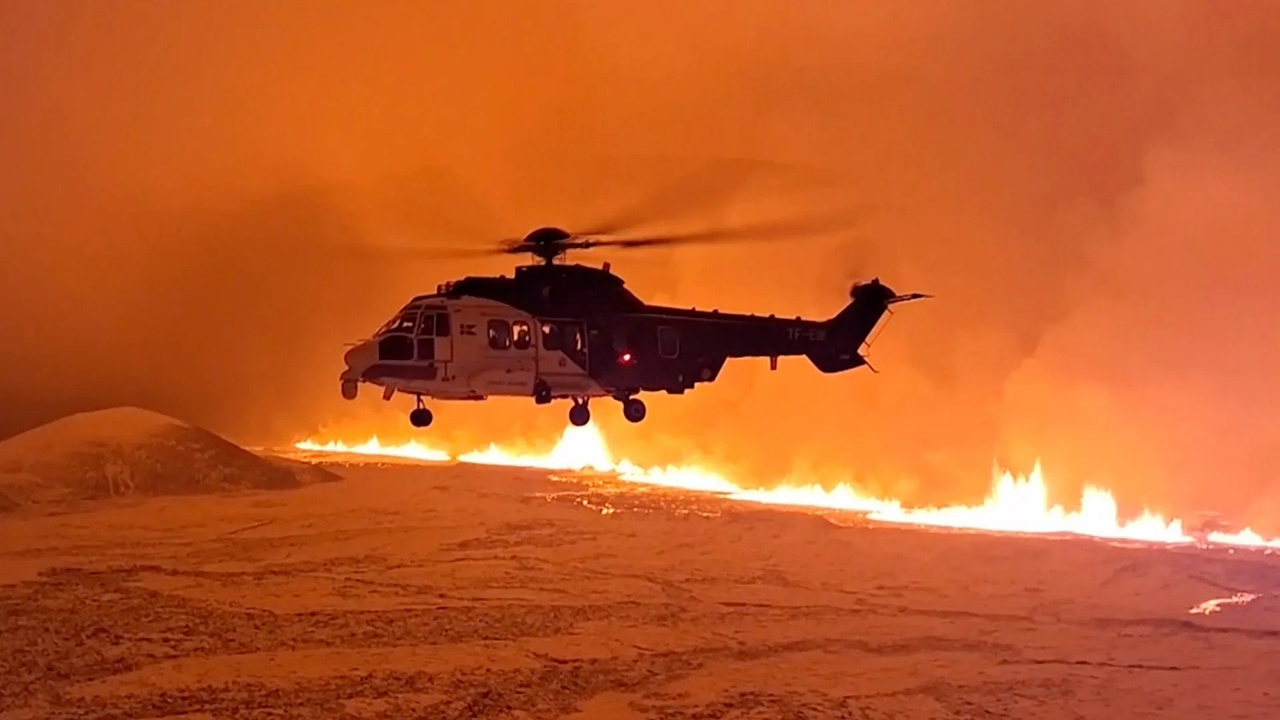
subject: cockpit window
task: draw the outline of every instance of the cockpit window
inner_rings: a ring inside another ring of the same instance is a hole
[[[413,334],[418,320],[418,312],[410,312],[401,314],[388,323],[379,331],[379,335],[391,333],[398,333]]]

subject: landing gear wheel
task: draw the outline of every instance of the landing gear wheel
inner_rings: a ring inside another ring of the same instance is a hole
[[[586,403],[580,403],[576,402],[569,412],[569,419],[572,425],[579,427],[584,426],[590,422],[590,412]]]
[[[416,407],[409,415],[409,419],[412,426],[416,428],[424,428],[430,426],[433,420],[433,416],[430,410],[425,407],[421,395],[416,395]]]
[[[624,416],[629,422],[638,423],[645,419],[647,412],[645,404],[639,398],[629,398],[623,401],[623,412]]]
[[[535,384],[534,395],[535,403],[539,405],[548,404],[552,401],[551,388],[544,380],[540,380]]]

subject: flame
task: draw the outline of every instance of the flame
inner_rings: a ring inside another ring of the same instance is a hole
[[[307,440],[295,444],[296,449],[315,452],[338,453],[399,458],[435,462],[447,462],[453,459],[448,452],[428,447],[415,441],[394,445],[383,445],[375,435],[367,441],[356,445],[350,445],[337,441],[330,441],[322,444]]]
[[[603,437],[592,424],[581,427],[569,426],[549,454],[522,454],[509,452],[494,444],[483,450],[463,454],[458,457],[459,462],[467,463],[568,471],[594,470],[598,472],[614,472],[615,467]]]
[[[785,483],[773,488],[744,488],[717,472],[694,466],[642,467],[626,459],[614,460],[600,431],[592,423],[582,427],[569,426],[552,450],[546,453],[517,453],[496,445],[457,456],[457,462],[563,471],[593,471],[613,474],[625,481],[716,494],[736,501],[860,512],[876,522],[1009,533],[1070,534],[1114,540],[1128,540],[1167,544],[1189,544],[1197,540],[1186,532],[1180,519],[1168,519],[1144,509],[1137,517],[1122,521],[1114,495],[1104,488],[1085,486],[1077,510],[1069,510],[1049,502],[1049,489],[1038,462],[1028,477],[1016,476],[1007,471],[995,471],[991,490],[981,506],[904,507],[898,500],[874,497],[845,482],[829,488],[816,484]],[[450,453],[414,442],[385,446],[376,437],[355,446],[337,442],[318,443],[310,440],[295,444],[300,450],[402,458],[439,462],[452,460]],[[1247,528],[1237,533],[1211,532],[1204,539],[1207,544],[1280,549],[1280,538],[1270,540]]]

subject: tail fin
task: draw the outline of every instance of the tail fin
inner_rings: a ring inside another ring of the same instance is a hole
[[[831,373],[855,368],[866,364],[866,359],[858,352],[892,304],[929,297],[920,293],[899,295],[875,278],[869,282],[854,284],[850,294],[853,301],[827,323],[829,330],[829,341],[828,346],[806,353],[812,363],[822,372]]]

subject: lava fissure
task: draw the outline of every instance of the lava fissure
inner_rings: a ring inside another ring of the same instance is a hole
[[[625,459],[615,461],[600,431],[592,423],[582,427],[569,426],[550,453],[516,453],[493,444],[484,449],[457,455],[413,441],[401,444],[384,444],[375,436],[362,443],[302,441],[294,447],[308,452],[341,453],[434,462],[453,462],[562,471],[592,471],[611,474],[624,481],[719,495],[734,501],[857,512],[878,523],[1022,534],[1062,534],[1173,545],[1201,544],[1280,549],[1280,538],[1265,538],[1249,528],[1234,533],[1210,532],[1197,539],[1186,531],[1180,518],[1169,519],[1145,509],[1135,518],[1122,521],[1114,495],[1107,489],[1085,486],[1077,511],[1050,504],[1048,487],[1038,463],[1027,477],[997,470],[988,497],[978,506],[907,507],[897,500],[874,497],[845,482],[828,489],[820,484],[782,484],[769,488],[745,488],[714,471],[695,466],[643,467]]]

